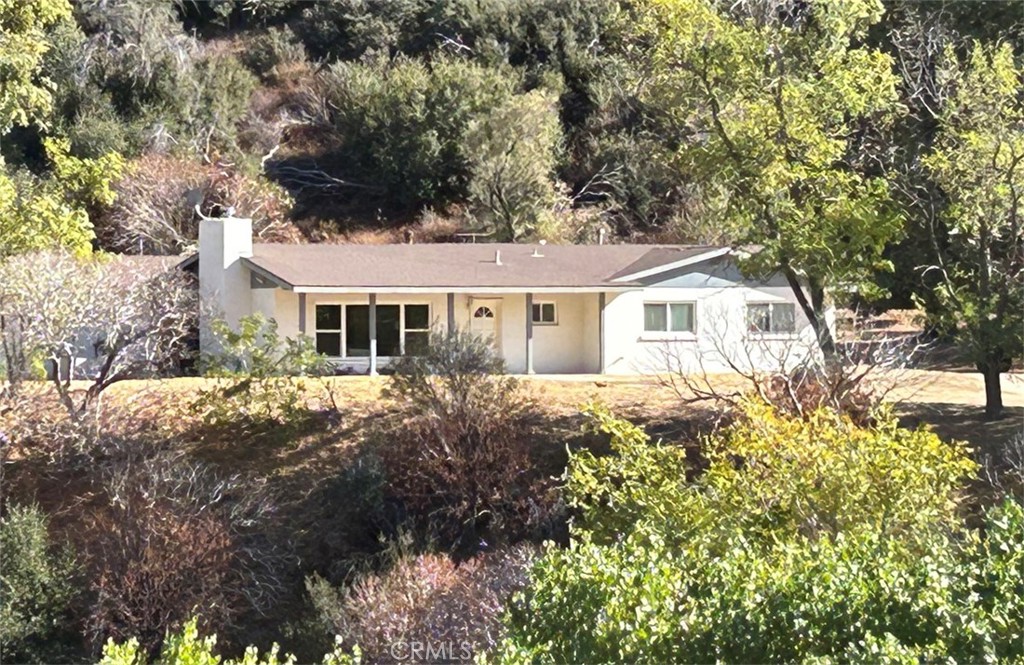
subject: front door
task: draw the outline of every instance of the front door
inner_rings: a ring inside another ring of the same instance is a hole
[[[499,325],[501,300],[481,300],[473,299],[472,304],[470,330],[475,334],[488,340],[496,353],[500,353],[500,330]]]

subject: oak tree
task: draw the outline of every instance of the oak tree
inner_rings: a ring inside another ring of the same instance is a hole
[[[677,165],[684,177],[700,185],[721,225],[734,228],[740,242],[759,246],[743,266],[749,273],[762,275],[782,271],[827,355],[834,352],[835,343],[826,319],[828,291],[845,290],[869,293],[876,289],[870,279],[873,270],[886,265],[881,252],[900,233],[901,223],[884,179],[872,174],[865,148],[875,129],[892,120],[897,109],[897,81],[889,56],[860,44],[870,26],[880,20],[883,10],[880,0],[718,3],[711,0],[653,0],[648,11],[648,24],[655,41],[649,101],[666,112],[678,131]]]
[[[1024,356],[1024,210],[1024,92],[1024,71],[1015,61],[1015,55],[1009,44],[988,48],[976,43],[962,65],[952,50],[948,50],[941,83],[952,90],[940,115],[940,129],[933,151],[924,162],[949,203],[932,234],[935,250],[934,272],[941,277],[935,291],[942,307],[936,314],[947,329],[954,329],[968,355],[985,380],[987,416],[998,417],[1003,409],[999,374],[1008,371],[1014,359]]]

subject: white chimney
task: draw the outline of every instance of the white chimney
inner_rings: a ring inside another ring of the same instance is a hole
[[[236,327],[240,319],[252,313],[250,273],[239,259],[252,256],[252,223],[250,219],[229,217],[223,218],[212,218],[202,217],[199,227],[199,284],[200,306],[200,347],[203,352],[214,351],[209,326],[214,318],[223,318],[231,327]]]

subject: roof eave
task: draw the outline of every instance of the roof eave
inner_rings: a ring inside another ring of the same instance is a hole
[[[442,285],[424,286],[397,286],[389,285],[369,286],[365,285],[357,286],[333,285],[329,286],[319,285],[294,285],[289,289],[297,293],[320,294],[368,293],[418,293],[502,294],[537,293],[580,293],[623,292],[643,287],[641,284],[612,284],[585,286],[540,286],[520,285],[498,286],[471,285],[449,286]]]
[[[286,280],[254,262],[251,258],[243,257],[241,260],[245,266],[255,273],[273,283],[285,290],[295,290],[295,286]]]
[[[728,247],[720,248],[651,268],[620,276],[611,280],[616,283],[627,282],[635,282],[640,279],[667,272],[699,263],[723,256],[729,255],[733,250]]]

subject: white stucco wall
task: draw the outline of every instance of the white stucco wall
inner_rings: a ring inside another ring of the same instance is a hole
[[[792,291],[783,278],[777,277],[762,283],[745,280],[730,262],[722,260],[708,263],[697,269],[659,276],[638,290],[608,295],[606,310],[606,372],[612,374],[639,374],[677,371],[690,372],[726,372],[734,366],[745,369],[755,366],[763,369],[790,368],[818,351],[814,333],[799,306],[795,306],[795,332],[791,334],[757,334],[747,332],[746,303],[796,302]],[[644,302],[694,302],[694,333],[660,333],[644,332]]]
[[[605,293],[603,368],[609,374],[643,374],[672,371],[697,372],[726,372],[734,365],[745,369],[753,365],[765,368],[791,367],[818,351],[813,332],[799,307],[795,306],[796,332],[792,334],[756,335],[747,332],[746,303],[796,302],[789,285],[780,277],[763,282],[745,280],[730,261],[722,259],[649,278],[640,289]],[[299,335],[299,294],[278,288],[251,288],[249,270],[236,258],[251,253],[251,245],[241,242],[242,226],[215,226],[225,220],[209,220],[201,230],[201,288],[232,324],[247,313],[260,312],[277,320],[281,335],[292,337]],[[557,324],[534,324],[534,372],[541,374],[601,372],[599,293],[536,293],[534,303],[555,302],[557,314]],[[500,351],[511,374],[526,372],[526,294],[455,294],[455,325],[470,330],[472,310],[486,304],[496,311]],[[694,333],[653,333],[644,331],[644,302],[694,302]],[[378,293],[377,304],[425,304],[429,306],[432,325],[444,330],[448,320],[446,293],[425,294]],[[305,331],[312,337],[315,333],[316,304],[367,304],[368,294],[306,294]],[[342,363],[349,370],[361,372],[368,370],[368,358],[355,358]]]
[[[252,257],[252,223],[248,218],[201,219],[199,233],[200,348],[204,352],[213,352],[213,340],[208,326],[213,319],[222,318],[232,326],[236,326],[240,318],[252,313],[252,291],[250,287],[250,271],[241,263],[241,257]]]
[[[597,326],[597,294],[560,294],[535,295],[535,302],[555,302],[558,319],[555,325],[534,325],[534,371],[538,373],[595,373],[599,371],[599,334]],[[457,293],[454,298],[456,327],[470,329],[472,311],[484,304],[496,311],[499,334],[499,349],[510,373],[524,373],[526,369],[526,294],[473,294]],[[252,309],[277,320],[279,332],[286,337],[299,335],[299,294],[281,289],[252,289]],[[378,293],[377,304],[425,304],[429,305],[432,324],[440,330],[447,327],[447,294],[398,294]],[[312,337],[315,333],[315,309],[317,304],[368,304],[368,294],[306,294],[306,332]],[[346,369],[358,372],[368,369],[368,358],[352,358],[339,363]]]

